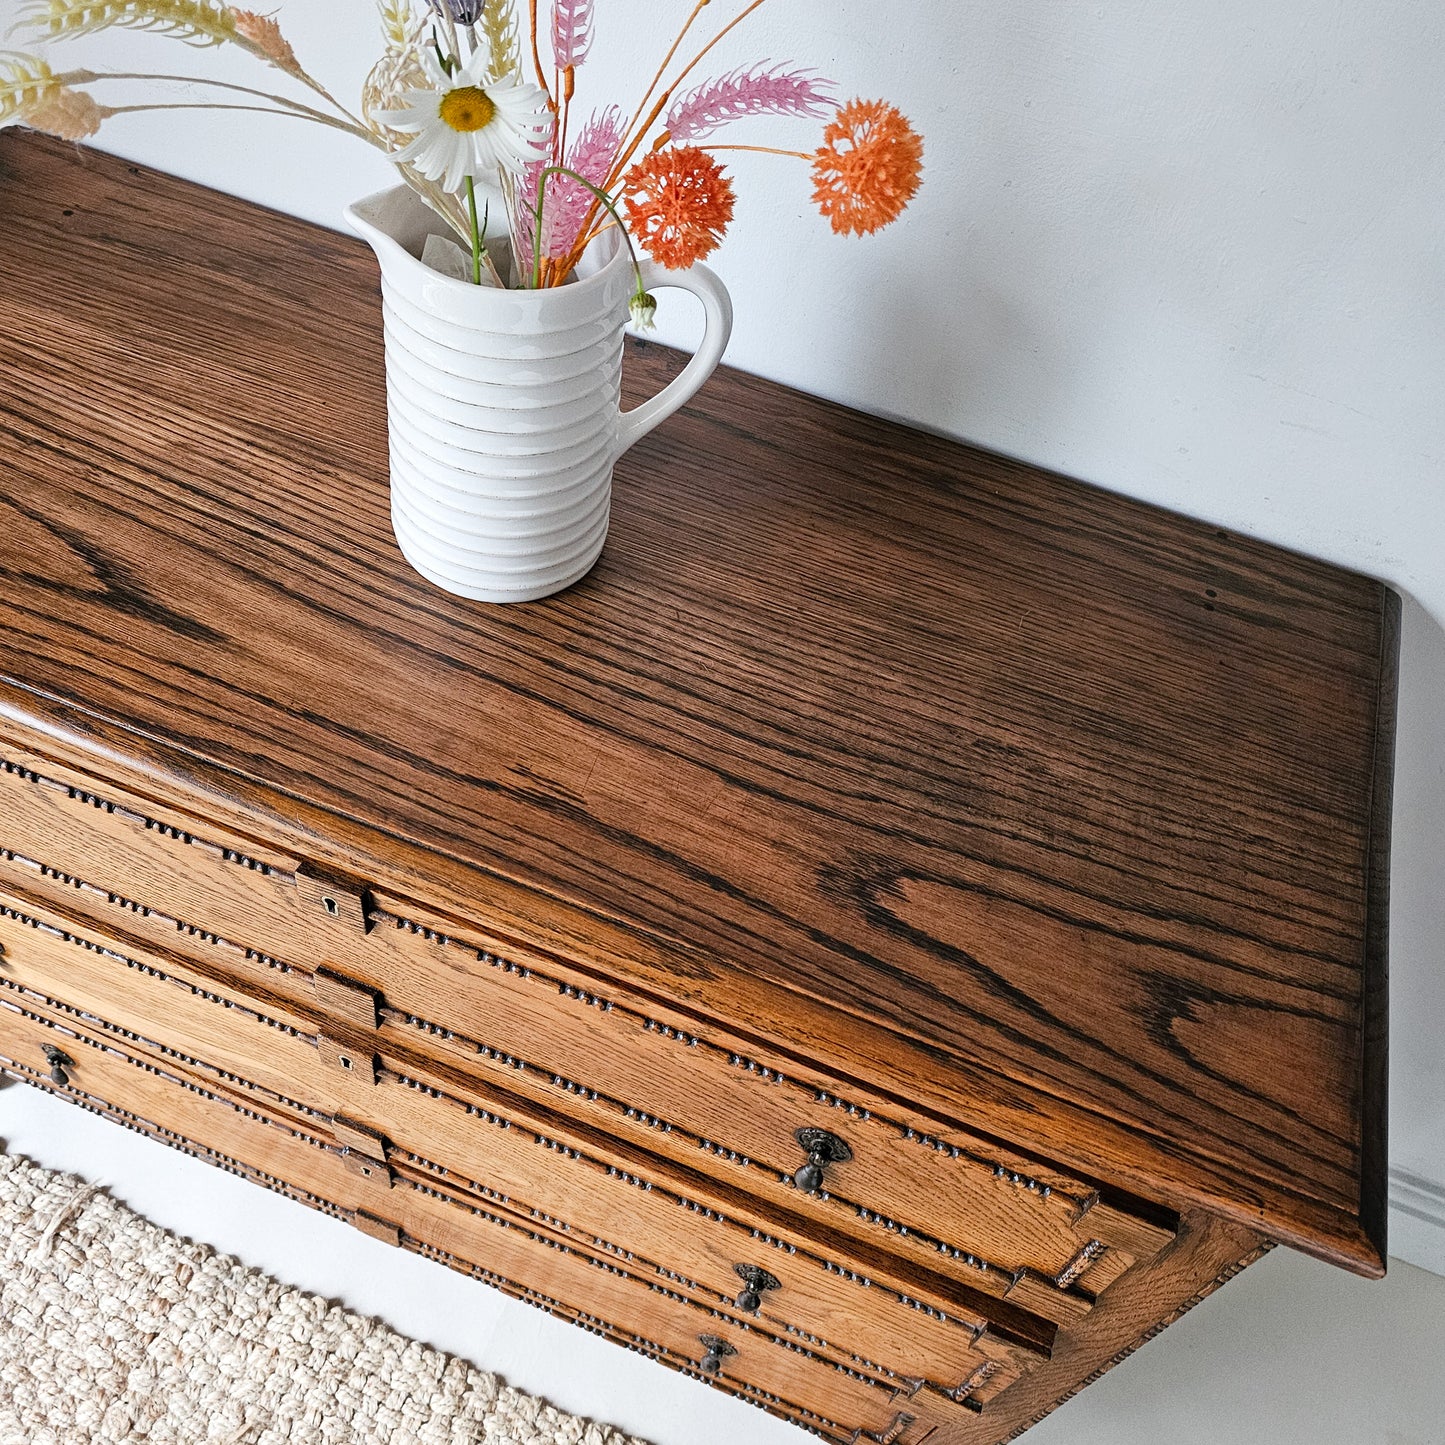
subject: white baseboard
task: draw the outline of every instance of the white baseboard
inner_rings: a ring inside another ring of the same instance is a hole
[[[1389,1243],[1391,1256],[1445,1277],[1445,1186],[1402,1169],[1391,1168],[1389,1172]]]

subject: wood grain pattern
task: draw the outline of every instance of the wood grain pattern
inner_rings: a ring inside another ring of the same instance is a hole
[[[939,1437],[940,1445],[1007,1445],[1102,1376],[1270,1251],[1274,1243],[1207,1217],[1191,1216],[1170,1255],[1151,1271],[1137,1277],[1128,1293],[1121,1291],[1098,1327],[1070,1342],[1037,1382],[1011,1392],[1005,1407],[992,1413],[985,1430],[973,1422],[961,1431],[946,1431]]]
[[[895,1359],[907,1342],[895,1328],[891,1337],[872,1329],[865,1302],[862,1321],[846,1316],[843,1332],[820,1336],[821,1320],[787,1309],[749,1316],[735,1308],[738,1280],[725,1276],[722,1289],[712,1288],[612,1239],[581,1228],[421,1155],[390,1147],[371,1130],[255,1087],[235,1075],[43,994],[23,970],[0,975],[0,1006],[18,1021],[11,1058],[35,1072],[48,1031],[86,1040],[110,1056],[130,1060],[130,1071],[110,1063],[97,1070],[93,1055],[76,1048],[70,1097],[95,1102],[98,1090],[108,1104],[183,1127],[191,1144],[204,1139],[231,1158],[240,1147],[235,1128],[265,1124],[256,1137],[273,1140],[272,1130],[307,1139],[321,1138],[353,1177],[341,1194],[333,1187],[326,1197],[346,1199],[367,1217],[354,1222],[380,1238],[396,1232],[388,1222],[409,1188],[474,1211],[491,1223],[570,1250],[590,1250],[599,1269],[617,1263],[672,1301],[691,1304],[702,1312],[701,1329],[717,1318],[835,1365],[912,1398],[923,1388],[954,1403],[990,1400],[1036,1363],[988,1335],[949,1327],[910,1328],[906,1335],[923,1342],[922,1357],[935,1349],[939,1379],[929,1380],[916,1355],[904,1371],[862,1354],[870,1340],[883,1340],[882,1356]],[[165,1080],[178,1080],[229,1107],[202,1109],[190,1124],[167,1113]],[[501,1267],[484,1228],[468,1244],[455,1218],[448,1246],[463,1258]],[[594,1314],[605,1303],[585,1288],[567,1294],[574,1308]],[[304,1170],[282,1176],[288,1184],[318,1185]],[[269,1167],[283,1169],[283,1159],[274,1157]],[[813,1329],[789,1322],[801,1316]],[[517,1279],[538,1282],[522,1270]],[[615,1328],[626,1314],[609,1321]]]
[[[960,1412],[939,1394],[922,1398],[899,1382],[880,1380],[815,1355],[806,1348],[714,1311],[696,1308],[632,1270],[587,1251],[583,1240],[560,1242],[471,1203],[436,1183],[404,1182],[380,1197],[350,1170],[322,1122],[294,1128],[236,1106],[173,1066],[162,1070],[80,1030],[57,1028],[44,1009],[31,1012],[0,996],[0,1067],[25,1080],[83,1102],[127,1113],[153,1135],[184,1146],[202,1140],[223,1159],[242,1162],[263,1182],[288,1185],[316,1205],[327,1204],[369,1234],[395,1244],[404,1238],[582,1310],[660,1354],[685,1362],[701,1377],[699,1336],[712,1333],[734,1344],[721,1383],[810,1424],[836,1439],[848,1440],[854,1431],[884,1432],[903,1413],[916,1425],[946,1421]],[[58,1039],[77,1060],[69,1086],[54,1087],[36,1065],[42,1042]]]
[[[837,1238],[804,1232],[794,1218],[762,1214],[738,1191],[720,1191],[696,1173],[673,1170],[496,1091],[480,1090],[456,1070],[429,1069],[419,1056],[379,1043],[375,1082],[351,1090],[318,1052],[315,1021],[298,1014],[269,1013],[186,979],[184,969],[155,954],[123,951],[120,941],[71,932],[74,923],[23,909],[0,894],[0,1000],[10,996],[45,1017],[66,1016],[121,1040],[121,1047],[164,1068],[182,1067],[252,1108],[305,1123],[323,1117],[334,1136],[343,1112],[348,1143],[364,1131],[374,1142],[355,1153],[379,1165],[377,1179],[397,1159],[431,1159],[452,1179],[486,1181],[486,1195],[611,1240],[631,1255],[650,1257],[701,1286],[714,1302],[731,1300],[740,1290],[735,1264],[756,1260],[775,1273],[782,1287],[766,1296],[759,1319],[841,1340],[896,1373],[955,1387],[983,1360],[996,1360],[1015,1377],[1047,1355],[1056,1331],[1018,1308],[913,1272],[878,1254],[842,1253]]]
[[[0,1069],[126,1125],[328,1213],[348,1218],[360,1229],[471,1273],[488,1283],[706,1381],[687,1352],[693,1325],[678,1326],[675,1314],[660,1328],[653,1304],[645,1334],[631,1333],[574,1301],[597,1301],[591,1274],[570,1278],[564,1266],[581,1257],[575,1247],[544,1252],[542,1273],[517,1230],[499,1233],[478,1224],[505,1222],[492,1210],[452,1213],[464,1202],[416,1188],[390,1202],[390,1214],[406,1219],[408,1230],[344,1201],[356,1198],[352,1177],[339,1172],[320,1133],[280,1129],[173,1075],[129,1064],[122,1050],[109,1050],[98,1056],[70,1030],[61,1041],[75,1044],[88,1080],[60,1090],[43,1077],[37,1044],[47,1026],[43,1011],[26,1014],[0,999]],[[1136,1273],[1099,1309],[1088,1331],[1066,1338],[1050,1363],[995,1396],[982,1381],[987,1403],[977,1417],[952,1411],[941,1416],[937,1392],[907,1394],[894,1418],[918,1445],[1006,1445],[1111,1368],[1270,1249],[1269,1241],[1207,1216],[1189,1216],[1176,1243],[1150,1269]],[[860,1444],[835,1422],[837,1393],[826,1375],[819,1413],[737,1378],[724,1385],[760,1405],[834,1439]],[[602,1254],[587,1266],[624,1281],[637,1278]],[[614,1290],[606,1300],[616,1318],[633,1318],[634,1300],[620,1310]],[[796,1364],[791,1393],[818,1375]],[[654,1281],[650,1292],[681,1305],[676,1292]],[[105,1095],[124,1095],[141,1113],[113,1103]],[[198,1140],[225,1139],[230,1155]],[[548,1249],[539,1230],[524,1236]],[[515,1280],[496,1271],[513,1269]],[[957,1402],[969,1401],[966,1387]]]
[[[480,906],[506,932],[957,1119],[1167,1204],[1203,1206],[1369,1273],[1382,1268],[1379,1040],[1381,779],[1388,774],[1393,599],[1376,583],[1004,460],[847,412],[736,374],[723,375],[620,465],[612,538],[599,570],[560,600],[500,611],[448,599],[410,574],[389,539],[374,274],[360,245],[110,161],[8,134],[0,142],[3,197],[0,446],[8,473],[0,532],[0,713],[77,765],[131,776],[142,794],[243,818],[259,838],[465,918]],[[672,363],[655,348],[630,357],[640,389],[652,389]]]
[[[0,883],[49,894],[62,907],[111,912],[110,928],[138,934],[167,952],[190,952],[235,992],[282,997],[334,1019],[376,1028],[380,997],[389,1035],[459,1066],[695,1167],[700,1160],[781,1209],[801,1214],[956,1277],[969,1288],[1016,1298],[1031,1291],[1022,1271],[1053,1281],[1088,1253],[1087,1288],[1098,1293],[1102,1245],[1139,1259],[1157,1251],[1170,1235],[1168,1225],[1039,1160],[889,1106],[875,1095],[797,1071],[735,1036],[680,1027],[528,951],[506,953],[471,929],[451,936],[413,922],[409,900],[385,900],[405,915],[369,907],[370,930],[339,922],[301,891],[280,859],[261,864],[252,843],[175,813],[162,826],[142,813],[143,803],[113,789],[80,788],[7,763],[0,755],[0,809],[5,815]],[[794,1188],[793,1171],[805,1160],[794,1131],[821,1124],[849,1140],[855,1158],[830,1170],[826,1189],[811,1197]],[[1082,1296],[1034,1289],[1032,1307],[1061,1320],[1088,1309]],[[261,1078],[273,1063],[262,1048],[251,1051],[251,1073]],[[362,986],[344,980],[324,962],[339,957]]]

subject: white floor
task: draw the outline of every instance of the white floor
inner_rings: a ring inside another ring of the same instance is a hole
[[[106,1184],[114,1195],[154,1221],[230,1253],[281,1278],[380,1318],[406,1333],[471,1360],[571,1411],[612,1422],[658,1445],[804,1445],[814,1437],[431,1263],[378,1243],[342,1224],[52,1099],[35,1089],[14,1085],[0,1089],[0,1139],[7,1150]],[[1026,1436],[1032,1445],[1445,1445],[1445,1278],[1396,1262],[1384,1284],[1365,1282],[1279,1249]]]

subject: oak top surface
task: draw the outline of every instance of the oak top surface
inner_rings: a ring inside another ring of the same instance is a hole
[[[8,133],[0,141],[0,679],[6,713],[82,740],[128,738],[148,766],[281,818],[320,809],[368,863],[418,877],[418,849],[542,945],[569,948],[720,1014],[799,1049],[817,1018],[843,1021],[814,1050],[842,1066],[846,1039],[860,1074],[1123,1184],[1210,1205],[1360,1267],[1378,1254],[1359,1223],[1381,1172],[1370,1156],[1379,1051],[1364,1041],[1377,957],[1380,780],[1387,780],[1392,598],[1378,583],[1009,461],[725,371],[618,465],[610,540],[594,574],[557,599],[500,609],[449,597],[411,572],[390,537],[377,276],[362,244],[123,163]],[[654,391],[678,361],[656,346],[629,354],[629,387]]]

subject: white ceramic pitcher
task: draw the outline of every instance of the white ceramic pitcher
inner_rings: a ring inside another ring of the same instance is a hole
[[[346,220],[374,249],[381,269],[388,404],[393,528],[402,552],[420,574],[450,593],[487,602],[530,601],[550,595],[581,579],[597,560],[607,534],[613,464],[628,448],[687,401],[715,369],[729,340],[732,312],[726,288],[705,266],[673,273],[642,262],[645,289],[682,288],[699,296],[707,319],[702,344],[680,374],[656,396],[628,413],[618,411],[623,334],[635,282],[627,251],[613,230],[594,243],[570,284],[542,290],[506,290],[477,286],[442,275],[418,260],[428,234],[445,230],[444,224],[403,184],[348,207]]]

